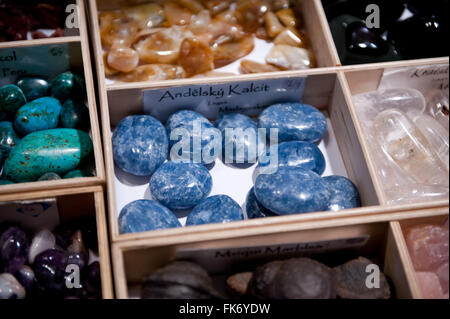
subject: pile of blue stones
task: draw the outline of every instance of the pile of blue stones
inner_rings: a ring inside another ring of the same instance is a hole
[[[35,234],[28,233],[18,225],[10,224],[0,224],[0,299],[64,298],[69,299],[101,298],[101,288],[100,265],[92,252],[98,251],[97,236],[95,218],[90,218],[58,226],[52,231],[45,229]]]
[[[16,84],[11,84],[0,87],[0,185],[78,177],[93,176],[88,167],[90,158],[93,152],[93,143],[88,133],[90,126],[89,111],[84,102],[86,98],[85,83],[82,77],[71,72],[66,72],[58,75],[50,82],[43,78],[29,77],[19,79]]]
[[[361,206],[358,190],[346,177],[336,176],[321,177],[325,170],[325,158],[316,144],[322,140],[327,130],[326,118],[319,110],[309,105],[298,103],[283,103],[270,106],[261,113],[257,123],[245,115],[234,113],[221,115],[214,124],[197,112],[184,110],[172,114],[164,127],[162,123],[148,115],[128,116],[119,123],[112,137],[113,151],[115,163],[123,171],[136,176],[148,176],[150,189],[153,200],[138,200],[130,203],[123,208],[119,216],[119,230],[122,234],[170,228],[182,226],[173,211],[191,210],[186,221],[186,226],[237,221],[245,219],[243,210],[238,203],[225,194],[208,197],[212,188],[212,178],[207,168],[217,159],[211,152],[211,141],[217,136],[222,136],[223,161],[236,165],[256,163],[258,157],[248,151],[256,143],[261,143],[257,130],[264,127],[267,133],[274,128],[278,129],[278,144],[265,148],[266,155],[278,151],[278,162],[274,163],[259,161],[258,166],[259,174],[253,187],[247,195],[246,212],[248,219],[323,211],[337,211]],[[226,128],[238,128],[254,130],[259,139],[249,139],[247,135],[240,136],[223,134]],[[176,130],[182,128],[189,134],[190,146],[178,149],[177,144],[184,138]],[[201,135],[194,143],[194,137],[199,131],[194,129],[194,121],[202,125]],[[243,144],[246,148],[244,159],[237,159],[238,150]],[[264,169],[275,166],[274,172],[263,174]],[[194,160],[197,155],[209,155],[200,157],[202,161]],[[224,151],[232,146],[233,154]],[[169,136],[177,137],[169,142]],[[270,138],[268,133],[264,140]]]

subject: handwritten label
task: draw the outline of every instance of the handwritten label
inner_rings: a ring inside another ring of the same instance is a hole
[[[182,109],[190,109],[201,113],[209,118],[217,118],[221,113],[238,112],[250,115],[258,115],[263,109],[272,104],[282,102],[299,102],[302,100],[305,84],[305,77],[296,77],[294,78],[236,82],[224,84],[198,85],[181,86],[172,88],[154,89],[143,91],[144,112],[155,117],[164,122],[175,112]]]
[[[55,199],[45,199],[47,200],[15,202],[0,203],[0,221],[16,222],[26,229],[35,232],[39,231],[45,228],[52,229],[60,223],[57,203]]]
[[[215,274],[227,271],[235,264],[251,261],[260,260],[274,260],[281,259],[314,255],[332,252],[340,250],[348,250],[361,248],[366,245],[370,237],[368,234],[363,236],[332,240],[298,243],[276,245],[219,249],[207,250],[183,250],[177,252],[177,259],[183,260],[192,260],[206,267],[208,271]]]
[[[44,45],[32,47],[0,49],[0,85],[10,84],[16,82],[18,78],[26,76],[37,76],[50,79],[60,73],[67,71],[70,66],[70,60],[68,44],[54,44],[50,45]]]

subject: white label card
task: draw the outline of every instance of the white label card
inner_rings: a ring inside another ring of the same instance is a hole
[[[14,83],[20,78],[26,76],[36,76],[44,78],[51,79],[55,76],[68,70],[70,66],[69,45],[67,44],[51,44],[32,47],[12,48],[0,49],[0,86]]]
[[[167,120],[172,113],[184,109],[188,109],[196,111],[204,115],[209,118],[217,118],[221,113],[237,112],[246,114],[250,116],[256,116],[266,107],[276,103],[287,102],[301,102],[303,96],[306,77],[294,77],[292,78],[245,81],[218,84],[177,86],[172,88],[154,89],[147,90],[143,92],[144,113],[153,116],[163,122]]]

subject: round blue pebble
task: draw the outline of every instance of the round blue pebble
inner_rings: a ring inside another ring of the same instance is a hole
[[[199,225],[217,223],[225,223],[242,220],[244,219],[242,208],[232,199],[228,196],[224,195],[215,195],[217,196],[212,196],[206,199],[194,208],[192,212],[188,215],[186,223],[187,226],[194,225]]]
[[[189,163],[185,163],[167,162],[160,167],[152,176],[150,182],[150,188],[153,198],[157,200],[170,209],[182,210],[192,208],[197,205],[207,197],[211,191],[212,187],[212,178],[208,170],[203,166],[199,164]]]
[[[331,197],[328,206],[328,210],[333,211],[337,211],[354,208],[361,207],[361,203],[360,196],[358,190],[352,181],[344,177],[340,176],[330,176],[322,178],[329,190]]]
[[[273,105],[264,110],[259,116],[258,125],[259,128],[264,128],[267,130],[266,134],[269,134],[269,130],[272,128],[277,128],[279,142],[298,140],[299,141],[317,142],[321,140],[326,132],[327,128],[326,118],[319,110],[312,106],[300,103],[282,103]]]
[[[154,201],[150,200],[137,200],[125,206],[121,211],[119,218],[119,230],[121,234],[142,232],[156,230],[171,228],[181,227],[181,225],[176,217],[169,209]]]
[[[126,172],[138,176],[148,176],[154,173],[156,169],[164,163],[168,155],[168,140],[165,128],[159,121],[152,117],[147,115],[139,116],[128,116],[121,121],[114,132],[112,138],[113,154],[116,165]]]
[[[278,216],[278,215],[265,208],[261,203],[259,203],[257,199],[254,191],[254,187],[253,186],[247,195],[246,200],[246,211],[248,219],[264,218],[267,217]]]
[[[276,173],[270,174],[261,174],[257,177],[255,185],[255,193],[258,200],[263,206],[277,214],[282,215],[323,211],[327,209],[331,194],[325,183],[319,175],[311,171],[293,167],[279,167]]]

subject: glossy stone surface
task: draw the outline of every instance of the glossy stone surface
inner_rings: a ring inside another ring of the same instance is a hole
[[[264,110],[259,117],[258,124],[258,128],[264,128],[267,130],[266,134],[269,134],[269,130],[272,128],[277,128],[279,142],[298,140],[300,141],[317,142],[321,140],[325,134],[327,129],[327,124],[325,116],[318,110],[314,107],[309,105],[298,103],[283,103],[273,105]]]
[[[444,297],[444,293],[440,284],[439,279],[435,273],[431,272],[416,272],[416,276],[418,284],[420,288],[423,299],[449,299]]]
[[[191,208],[197,205],[207,197],[211,191],[212,187],[212,178],[208,170],[203,166],[199,164],[167,162],[160,167],[151,178],[150,183],[150,188],[152,196],[166,207],[178,210]]]
[[[170,116],[166,124],[170,147],[170,157],[172,161],[185,162],[193,162],[199,164],[210,164],[220,155],[213,151],[216,145],[221,149],[220,131],[213,126],[209,120],[199,113],[188,110],[183,110],[175,113]]]
[[[15,276],[17,280],[25,289],[28,292],[32,289],[35,284],[35,276],[34,272],[32,268],[26,265],[24,265],[19,271],[15,273]]]
[[[226,114],[222,114],[213,125],[220,130],[222,134],[222,155],[225,163],[236,164],[241,164],[256,163],[258,156],[259,150],[264,149],[264,141],[260,141],[262,145],[258,145],[259,138],[258,137],[258,129],[255,122],[252,119],[245,115],[237,113],[230,113]]]
[[[50,88],[50,83],[46,80],[41,78],[29,77],[22,78],[15,84],[21,89],[25,96],[27,101],[30,102],[36,99],[47,96]]]
[[[51,172],[47,173],[46,173],[39,178],[38,181],[43,181],[56,180],[60,180],[61,178],[58,174]]]
[[[63,104],[60,116],[60,126],[66,128],[87,129],[90,125],[89,110],[83,102],[76,100],[68,99]]]
[[[449,132],[449,117],[450,113],[449,100],[449,95],[448,91],[441,91],[436,93],[431,97],[427,106],[427,112],[433,116],[441,125],[443,127]]]
[[[264,207],[280,215],[284,215],[323,211],[326,210],[331,195],[326,185],[319,175],[313,172],[293,167],[280,167],[276,173],[272,174],[262,174],[257,177],[255,184],[255,193],[258,200]]]
[[[326,184],[331,195],[328,205],[328,210],[333,211],[338,211],[346,209],[356,208],[361,206],[361,202],[358,190],[351,180],[341,176],[328,176],[323,178],[323,180]]]
[[[25,135],[33,132],[56,128],[58,126],[61,109],[61,104],[57,99],[49,97],[43,97],[23,105],[17,112],[15,118],[14,127],[20,134]]]
[[[84,79],[80,76],[73,73],[71,71],[60,74],[53,79],[51,83],[51,96],[52,96],[58,99],[62,102],[72,97],[75,98],[83,99],[85,94],[85,83]]]
[[[4,122],[0,122],[0,147],[4,147],[8,149],[10,149],[16,146],[20,141],[20,139],[15,132],[12,123],[7,121],[2,121]]]
[[[66,272],[65,272],[68,262],[69,254],[63,250],[51,249],[41,253],[37,256],[33,265],[38,285],[42,289],[46,296],[52,297],[65,296],[67,293],[68,288],[66,286]]]
[[[306,170],[311,170],[321,176],[325,170],[326,162],[323,154],[315,144],[309,142],[295,141],[290,142],[284,142],[280,144],[274,145],[269,149],[269,152],[277,152],[278,156],[277,163],[271,163],[270,156],[268,161],[260,162],[259,165],[260,170],[263,172],[266,167],[272,165],[276,165],[279,167],[285,167],[285,166],[302,168]]]
[[[142,232],[156,230],[171,228],[181,227],[181,225],[176,217],[169,209],[154,201],[150,200],[138,200],[126,205],[121,211],[119,217],[119,231],[121,234]]]
[[[196,206],[188,216],[186,222],[186,226],[195,225],[199,225],[217,223],[225,223],[242,220],[244,219],[242,208],[233,199],[228,196],[224,195],[215,195],[217,196],[212,196],[206,199]]]
[[[14,274],[17,271],[24,265],[28,258],[29,244],[27,237],[24,231],[16,227],[11,227],[5,231],[4,231],[0,238],[0,256],[3,266],[3,271]]]
[[[59,174],[64,174],[74,169],[90,157],[93,150],[93,144],[88,134],[82,131],[71,129],[55,129],[51,130],[35,132],[28,135],[22,140],[20,144],[13,149],[10,154],[4,165],[4,176],[8,179],[15,182],[20,182],[35,181],[47,172],[53,172]]]
[[[117,166],[128,173],[139,176],[147,176],[153,174],[158,167],[167,159],[168,153],[168,138],[164,126],[157,120],[150,116],[144,115],[142,116],[129,116],[123,119],[116,128],[113,134],[112,141],[114,159]]]
[[[93,177],[94,175],[90,172],[85,170],[81,170],[77,169],[69,172],[62,178],[66,179],[75,178],[89,177]]]
[[[33,264],[36,257],[36,256],[45,251],[51,249],[55,248],[56,242],[55,236],[49,231],[49,230],[45,229],[35,235],[32,241],[29,249],[28,258],[28,263]]]
[[[389,47],[387,42],[376,33],[365,26],[367,25],[361,21],[356,21],[349,24],[346,29],[346,41],[347,49],[351,52],[357,54],[376,57],[381,56],[385,54],[389,51]]]
[[[27,102],[25,96],[20,88],[14,85],[6,85],[0,88],[0,112],[14,113],[23,105]]]
[[[246,206],[246,212],[248,219],[263,218],[267,217],[278,216],[278,215],[265,208],[261,203],[259,203],[257,199],[254,191],[254,187],[252,187],[248,194],[247,193],[245,208]]]
[[[0,274],[0,299],[24,299],[26,295],[26,292],[23,286],[18,282],[14,276],[8,273],[4,273]]]

